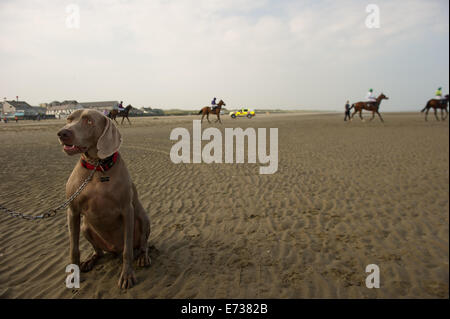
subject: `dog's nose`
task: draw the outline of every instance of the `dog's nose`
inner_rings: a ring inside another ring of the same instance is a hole
[[[72,136],[72,132],[70,130],[66,129],[63,129],[61,130],[57,133],[58,137],[62,140],[66,140],[71,138]]]

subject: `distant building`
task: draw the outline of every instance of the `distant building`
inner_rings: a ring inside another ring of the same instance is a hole
[[[48,103],[48,106],[59,106],[62,104],[58,101],[55,101]]]
[[[38,115],[38,112],[31,106],[28,103],[24,101],[4,101],[2,104],[2,112],[4,116],[18,116],[27,118],[28,117],[34,117]]]
[[[59,105],[54,105],[57,103],[51,102],[53,103],[49,103],[49,105],[46,109],[45,115],[54,115],[56,119],[57,118],[64,118],[71,114],[73,112],[80,109],[83,109],[83,106],[77,103],[73,104],[66,104],[62,105],[62,104],[58,102]]]
[[[37,114],[44,115],[46,114],[47,108],[38,106],[32,106],[32,107],[36,112]]]
[[[80,109],[94,109],[99,111],[103,113],[104,110],[110,110],[118,108],[118,101],[110,101],[88,102],[79,102],[75,100],[65,100],[61,102],[57,101],[53,101],[49,103],[41,103],[40,106],[46,108],[45,114],[49,115],[53,115],[57,118],[62,118],[66,117],[73,112]]]
[[[75,100],[65,100],[59,104],[62,104],[60,105],[75,104],[80,104]]]
[[[99,102],[82,102],[78,104],[80,104],[85,108],[91,109],[95,109],[102,112],[105,110],[110,110],[118,108],[119,102],[117,101],[101,101]]]

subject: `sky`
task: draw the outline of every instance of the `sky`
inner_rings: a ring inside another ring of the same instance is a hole
[[[383,111],[419,111],[441,85],[445,95],[449,90],[449,0],[308,0],[107,0],[0,0],[0,98],[25,100],[32,105],[59,100],[75,100],[82,102],[117,100],[137,107],[198,109],[209,104],[213,97],[225,100],[228,109],[244,107],[319,110],[341,110],[348,99],[352,102],[364,100],[369,87],[377,94],[382,92],[390,98],[380,106]],[[375,4],[377,9],[366,11],[368,4]],[[376,23],[378,14],[379,28],[369,27]]]

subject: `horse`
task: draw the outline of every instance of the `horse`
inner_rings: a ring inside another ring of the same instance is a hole
[[[441,120],[444,121],[448,116],[447,106],[449,102],[449,96],[448,94],[442,99],[432,99],[428,101],[424,109],[421,110],[423,113],[426,109],[425,120],[426,122],[427,120],[428,113],[431,107],[434,109],[434,114],[437,121],[439,121],[439,119],[437,115],[437,109],[441,109]],[[445,111],[446,112],[446,116],[444,118],[443,112]]]
[[[379,112],[379,107],[381,103],[382,100],[384,99],[388,100],[389,98],[382,93],[376,98],[376,101],[372,102],[358,102],[351,105],[350,111],[353,107],[355,109],[353,115],[352,113],[351,120],[352,120],[355,114],[359,112],[360,119],[364,121],[363,117],[362,116],[362,112],[363,108],[365,110],[372,111],[372,118],[369,120],[371,121],[374,119],[375,113],[379,116],[381,122],[385,122]]]
[[[121,123],[122,125],[125,118],[128,120],[128,121],[131,126],[131,123],[128,117],[129,111],[133,108],[131,107],[133,106],[129,105],[123,110],[119,111],[118,109],[114,109],[112,110],[108,113],[108,117],[113,120],[118,124],[117,120],[116,122],[116,117],[118,116],[122,116],[122,120]]]
[[[221,106],[226,106],[226,105],[223,100],[220,100],[217,105],[217,106],[213,111],[210,106],[206,106],[201,109],[198,114],[202,114],[201,123],[202,123],[205,116],[206,114],[208,122],[211,123],[209,119],[209,114],[213,114],[217,115],[217,119],[215,122],[220,121],[218,122],[222,124],[220,117]]]

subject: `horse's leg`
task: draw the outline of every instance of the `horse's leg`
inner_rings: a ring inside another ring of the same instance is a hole
[[[360,119],[364,122],[364,120],[362,116],[362,108],[359,112]]]
[[[427,108],[425,115],[425,121],[427,121],[428,114],[429,112],[429,108]]]
[[[217,116],[218,116],[219,123],[222,124],[220,117],[220,113],[219,112]]]
[[[357,113],[357,109],[355,108],[353,113],[352,113],[350,117],[350,121],[353,121],[353,118],[356,113]]]
[[[377,110],[376,112],[378,115],[382,123],[383,122],[384,124],[384,121],[381,115]]]
[[[123,116],[122,119],[121,124],[122,126],[125,118],[124,116]]]
[[[446,119],[448,116],[448,112],[446,108],[442,109],[444,110],[446,114],[443,120],[447,120]]]
[[[434,114],[437,121],[439,121],[439,119],[437,115],[437,108],[434,108]]]
[[[372,111],[372,116],[370,120],[371,122],[373,120],[375,115],[375,111]]]
[[[207,114],[207,119],[209,123],[211,123],[209,119],[209,111]]]
[[[202,113],[201,123],[202,123],[205,116],[205,113]]]
[[[442,107],[441,112],[441,121],[444,121],[445,120],[444,115],[444,110]]]
[[[129,116],[126,117],[130,125],[131,125],[131,123],[128,117]]]

